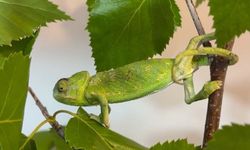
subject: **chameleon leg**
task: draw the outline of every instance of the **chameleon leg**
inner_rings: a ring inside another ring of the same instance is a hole
[[[198,69],[199,66],[206,65],[210,65],[212,57],[208,57],[208,55],[212,55],[221,56],[227,58],[229,61],[229,65],[231,65],[235,64],[238,60],[238,56],[230,51],[221,48],[203,47],[205,48],[193,49],[188,49],[184,51],[176,56],[174,65],[172,70],[173,74],[172,75],[172,79],[177,83],[181,83],[180,81],[189,77],[194,71]]]
[[[215,39],[215,37],[214,33],[210,33],[208,34],[197,36],[191,39],[186,49],[196,49],[203,43],[207,41],[210,41]]]
[[[101,110],[101,112],[99,116],[99,120],[97,115],[96,117],[92,115],[92,119],[96,120],[97,121],[102,123],[105,127],[109,127],[109,116],[110,108],[108,104],[108,101],[105,96],[92,93],[91,96],[99,102]]]
[[[103,124],[102,120],[101,122],[102,114],[98,115],[92,114],[93,113],[89,114],[91,119],[92,119],[100,123],[101,124]],[[110,115],[111,109],[111,108],[108,104],[108,111]]]
[[[185,102],[189,104],[195,101],[201,100],[202,99],[206,99],[208,96],[221,87],[222,83],[222,81],[212,81],[206,82],[201,90],[196,94],[195,95],[192,76],[193,72],[199,67],[197,66],[206,65],[210,65],[211,59],[210,61],[207,55],[216,55],[224,57],[228,59],[229,61],[229,65],[231,65],[235,64],[238,60],[238,56],[227,50],[220,48],[201,48],[199,49],[190,49],[183,52],[177,56],[175,60],[175,64],[173,68],[173,80],[178,82],[182,80],[183,80],[184,87],[185,93]]]
[[[210,81],[206,82],[201,90],[200,90],[196,95],[194,91],[193,81],[192,77],[190,77],[186,79],[185,78],[184,83],[185,97],[185,101],[187,104],[191,104],[193,102],[208,98],[210,94],[211,94],[215,91],[221,88],[222,84],[222,81],[216,80],[218,81]]]
[[[184,87],[185,99],[186,104],[187,102],[189,99],[189,98],[194,96],[195,94],[193,80],[193,76],[192,76],[188,78],[183,81]]]
[[[99,101],[100,101],[101,112],[100,117],[101,121],[105,126],[109,128],[109,107],[107,99],[104,97],[100,97]]]

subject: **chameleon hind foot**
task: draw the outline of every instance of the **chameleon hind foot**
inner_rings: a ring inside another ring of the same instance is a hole
[[[186,103],[189,104],[191,104],[193,102],[208,98],[210,94],[211,95],[214,92],[222,87],[222,81],[218,80],[214,80],[216,81],[209,81],[205,83],[203,87],[198,93],[199,94],[197,94],[192,97],[188,99],[186,99]]]
[[[207,97],[217,90],[221,88],[222,86],[222,81],[218,80],[214,81],[209,81],[204,84],[206,85],[204,85],[202,90],[203,90],[206,96]]]

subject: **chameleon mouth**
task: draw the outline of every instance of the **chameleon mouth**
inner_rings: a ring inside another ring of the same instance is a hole
[[[68,105],[72,105],[77,106],[82,105],[78,102],[77,102],[75,97],[69,96],[62,96],[55,94],[54,97],[56,100],[60,102]]]
[[[76,97],[72,96],[69,96],[66,94],[67,92],[60,91],[60,88],[59,90],[57,84],[54,88],[53,97],[59,102],[66,104],[73,105],[77,105],[76,101]]]

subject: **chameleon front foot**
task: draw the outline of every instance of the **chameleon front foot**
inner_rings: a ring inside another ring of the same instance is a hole
[[[89,114],[90,118],[90,119],[94,120],[103,126],[107,128],[109,128],[109,123],[104,123],[101,118],[101,117],[94,114]]]

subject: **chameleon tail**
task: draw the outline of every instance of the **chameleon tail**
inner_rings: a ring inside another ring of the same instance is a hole
[[[215,38],[215,34],[213,33],[215,32],[203,35],[197,36],[191,39],[186,49],[188,50],[189,49],[197,49],[202,43],[216,39]]]
[[[177,63],[179,61],[181,61],[181,59],[187,56],[206,56],[207,58],[207,55],[212,55],[221,56],[227,58],[229,61],[229,65],[232,65],[238,62],[238,56],[230,51],[229,51],[225,49],[219,48],[207,47],[203,47],[205,48],[194,49],[190,49],[185,51],[177,56],[176,59]],[[210,62],[206,62],[208,63],[204,65],[209,65]]]

